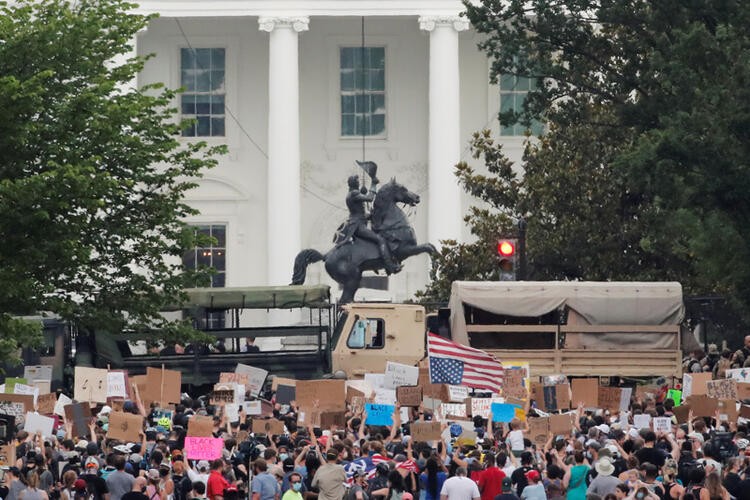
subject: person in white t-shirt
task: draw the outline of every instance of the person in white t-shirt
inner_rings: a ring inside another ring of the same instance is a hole
[[[506,442],[513,454],[518,458],[524,450],[524,431],[520,420],[514,417],[509,424],[511,429],[506,438]]]
[[[446,480],[443,484],[440,494],[441,500],[480,500],[480,493],[477,484],[467,477],[467,469],[463,467],[456,468],[456,475]]]

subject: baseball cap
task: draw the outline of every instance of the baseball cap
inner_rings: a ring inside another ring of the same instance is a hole
[[[502,480],[502,492],[510,492],[512,489],[512,480],[511,478],[506,476]]]
[[[539,471],[535,470],[529,470],[525,475],[526,478],[531,481],[539,481],[540,477]]]

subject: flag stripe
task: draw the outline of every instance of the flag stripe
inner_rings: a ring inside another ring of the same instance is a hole
[[[492,355],[486,352],[458,344],[430,333],[428,333],[428,356],[433,359],[440,359],[453,360],[461,363],[461,384],[475,388],[486,389],[497,392],[501,389],[504,371],[501,363]],[[437,377],[450,375],[457,376],[459,372],[454,370],[450,373],[437,375]]]

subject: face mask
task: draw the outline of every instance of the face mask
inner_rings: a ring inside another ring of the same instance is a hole
[[[636,493],[636,497],[638,500],[642,500],[643,499],[645,495],[641,492],[637,492],[639,493]]]
[[[279,459],[282,463],[284,461],[288,458],[288,454],[286,453],[280,453],[279,455]]]
[[[301,483],[296,483],[294,484],[293,485],[293,490],[297,492],[301,491],[302,485]]]

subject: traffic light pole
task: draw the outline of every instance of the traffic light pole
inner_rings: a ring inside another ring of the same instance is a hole
[[[517,275],[517,280],[522,281],[526,280],[527,272],[526,245],[526,230],[527,224],[524,218],[522,216],[518,222],[518,242],[519,264]]]

